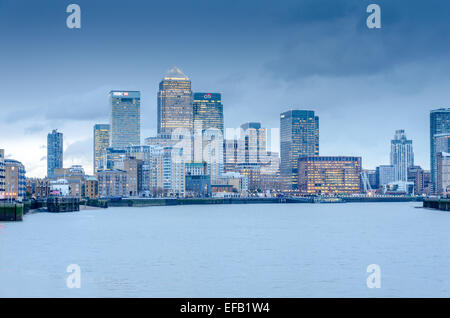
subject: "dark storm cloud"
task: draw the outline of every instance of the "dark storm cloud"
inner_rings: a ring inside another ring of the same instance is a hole
[[[273,75],[287,80],[315,75],[324,76],[359,76],[392,70],[396,66],[408,63],[422,63],[431,62],[431,59],[447,59],[450,55],[450,44],[447,39],[450,28],[450,4],[440,1],[411,1],[405,2],[393,1],[304,1],[298,5],[298,9],[287,15],[285,22],[291,25],[288,39],[277,57],[266,64],[267,68]],[[382,29],[368,29],[365,23],[367,18],[366,7],[371,2],[378,3],[381,7]]]
[[[450,5],[448,1],[352,0],[209,0],[175,1],[119,0],[104,1],[76,0],[82,10],[82,30],[69,30],[65,25],[65,7],[73,1],[52,0],[40,1],[0,0],[0,36],[3,44],[0,53],[0,86],[2,91],[0,125],[0,132],[6,142],[22,138],[23,142],[40,145],[45,143],[47,130],[58,128],[63,132],[69,146],[67,160],[92,162],[92,124],[108,121],[108,91],[114,89],[140,90],[142,94],[141,111],[142,138],[156,130],[156,95],[159,82],[169,68],[176,64],[191,78],[194,91],[222,92],[226,127],[236,127],[245,121],[260,121],[268,128],[279,128],[279,113],[291,107],[314,109],[321,118],[321,154],[362,154],[364,164],[372,167],[388,160],[389,142],[396,128],[405,128],[409,137],[413,138],[417,161],[427,167],[428,147],[428,114],[430,109],[449,105],[450,65],[450,43],[447,38],[450,31]],[[366,26],[366,6],[374,2],[381,6],[382,30],[369,30]],[[24,146],[23,158],[29,157]],[[23,135],[18,137],[18,124]],[[43,153],[32,159],[37,162]],[[384,129],[378,129],[381,121]]]

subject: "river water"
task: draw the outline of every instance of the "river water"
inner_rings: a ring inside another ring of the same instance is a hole
[[[114,208],[55,214],[37,213],[26,215],[23,222],[12,223],[6,222],[0,223],[0,297],[264,297],[450,297],[450,213],[423,209],[420,203],[341,203],[337,204],[268,204],[173,206],[137,208]],[[379,265],[381,288],[368,288],[366,282],[370,274],[366,271],[369,264]],[[79,265],[80,288],[67,288],[67,267],[71,264]]]

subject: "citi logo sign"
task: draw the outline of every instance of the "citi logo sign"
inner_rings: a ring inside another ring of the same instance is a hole
[[[208,93],[204,95],[204,98],[207,99],[211,99],[211,95],[212,94]]]

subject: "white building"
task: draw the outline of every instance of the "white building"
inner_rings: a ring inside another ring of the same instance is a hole
[[[395,174],[395,169],[393,165],[381,165],[376,168],[376,182],[378,186],[383,186],[392,182],[396,181]]]
[[[224,141],[222,132],[219,129],[212,128],[205,130],[196,129],[194,136],[194,162],[207,162],[207,174],[210,175],[212,184],[217,182],[220,177],[223,173],[224,169],[224,160],[223,149]]]
[[[71,187],[68,181],[64,179],[57,179],[59,180],[51,181],[50,182],[50,194],[65,196],[69,196],[71,193]]]
[[[185,164],[183,156],[183,148],[169,147],[160,147],[155,149],[152,160],[150,175],[150,191],[154,194],[158,192],[160,195],[169,196],[174,196],[183,197],[185,188]]]
[[[438,195],[448,195],[450,192],[450,153],[444,152],[440,152],[436,154],[437,172],[436,178],[437,192]]]

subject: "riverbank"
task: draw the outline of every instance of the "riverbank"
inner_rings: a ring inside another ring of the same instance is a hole
[[[21,221],[23,220],[24,210],[24,204],[18,203],[0,203],[0,221]]]
[[[336,203],[391,202],[407,202],[422,201],[423,197],[411,197],[387,196],[381,197],[297,197],[265,198],[123,198],[104,200],[90,200],[85,203],[89,206],[100,207],[136,207],[159,206],[188,205],[206,205],[229,204],[281,204],[304,203]]]
[[[450,211],[450,199],[434,198],[427,198],[423,200],[423,207],[426,208],[434,209],[444,211]]]

